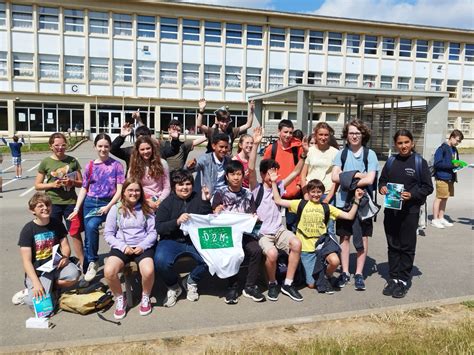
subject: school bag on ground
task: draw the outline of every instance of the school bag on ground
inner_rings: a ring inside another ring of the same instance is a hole
[[[106,291],[105,286],[94,289],[90,292],[85,293],[81,293],[81,290],[74,290],[61,294],[59,301],[59,308],[65,311],[78,314],[85,315],[102,310],[107,310],[113,303],[113,297],[110,291]]]

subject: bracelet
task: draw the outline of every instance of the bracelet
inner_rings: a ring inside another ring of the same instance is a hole
[[[301,153],[300,158],[304,160],[305,159],[307,158],[307,155],[302,154]]]
[[[354,204],[358,206],[360,205],[360,201],[356,200],[354,200]]]
[[[79,211],[79,208],[76,207],[72,210],[75,212]]]

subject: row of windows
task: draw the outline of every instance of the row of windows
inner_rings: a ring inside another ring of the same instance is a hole
[[[392,56],[426,59],[430,57],[434,60],[441,60],[460,61],[462,53],[465,62],[474,62],[474,44],[465,43],[463,51],[461,43],[390,37],[337,32],[307,31],[300,29],[289,29],[271,26],[269,30],[269,44],[271,48],[280,48],[303,49],[307,48],[311,51],[321,51],[326,50],[333,53],[340,53],[344,51],[349,54],[356,54]],[[239,45],[243,44],[244,25],[235,23],[223,23],[203,20],[203,34],[201,30],[201,21],[183,18],[182,23],[182,41],[200,41],[202,36],[205,43],[221,43],[225,27],[225,43]],[[12,27],[26,29],[33,28],[33,7],[26,5],[12,5]],[[44,7],[39,7],[38,30],[59,31],[59,8]],[[85,10],[63,9],[64,32],[84,32],[84,20]],[[155,38],[157,30],[157,20],[155,16],[148,16],[136,15],[136,33],[139,38]],[[133,16],[126,14],[113,14],[111,18],[114,36],[133,36]],[[109,14],[105,12],[88,11],[89,21],[89,33],[98,34],[109,34]],[[179,32],[179,22],[178,18],[161,17],[159,25],[161,39],[177,40]],[[250,46],[261,46],[263,39],[263,26],[246,25],[246,43]],[[0,3],[0,27],[6,25],[5,3]]]

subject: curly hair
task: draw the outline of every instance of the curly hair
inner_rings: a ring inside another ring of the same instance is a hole
[[[145,174],[147,165],[148,167],[148,172],[151,177],[156,178],[161,177],[164,173],[164,169],[162,164],[158,146],[150,136],[139,136],[136,141],[131,155],[130,161],[129,176],[137,179],[141,181]],[[149,161],[145,161],[139,152],[139,146],[144,143],[149,144],[152,149],[152,153],[151,157]]]
[[[141,204],[141,209],[144,215],[150,215],[154,214],[153,209],[147,204],[145,200],[145,196],[142,185],[137,179],[133,178],[127,178],[124,183],[122,189],[120,203],[121,201],[121,205],[116,213],[121,213],[125,217],[129,216],[129,214],[135,215],[134,210],[135,205],[133,205],[128,201],[126,200],[125,196],[125,192],[128,186],[135,183],[139,186],[140,190],[140,196],[136,204]]]
[[[359,130],[361,132],[362,136],[362,145],[365,146],[368,142],[369,141],[371,136],[371,132],[369,128],[362,120],[358,119],[354,119],[347,123],[346,123],[343,129],[342,136],[343,139],[347,140],[349,128],[349,126],[353,126]]]
[[[66,144],[67,144],[67,140],[66,136],[63,133],[57,132],[52,134],[51,135],[48,140],[48,143],[51,147],[53,144],[55,139],[63,139]]]

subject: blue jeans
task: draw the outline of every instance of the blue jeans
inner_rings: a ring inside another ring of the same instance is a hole
[[[191,256],[197,263],[197,264],[189,275],[190,278],[193,282],[198,283],[206,272],[208,272],[208,267],[193,245],[192,243],[180,242],[173,240],[160,240],[155,250],[154,261],[155,269],[168,287],[176,285],[179,279],[178,275],[173,267],[177,259],[185,255]]]
[[[67,218],[73,211],[75,204],[63,205],[54,204],[53,203],[50,217],[57,220],[61,222],[63,222],[63,217],[66,225],[66,229],[69,231],[70,226],[70,222]]]
[[[85,239],[84,242],[84,270],[88,270],[87,269],[90,262],[95,262],[98,260],[99,238],[99,227],[106,219],[106,214],[103,215],[84,218]],[[85,217],[92,210],[98,208],[104,207],[110,202],[111,198],[98,198],[86,196],[84,203],[83,212]]]
[[[316,258],[316,252],[301,252],[301,256],[300,259],[304,269],[305,277],[305,281],[307,285],[314,285],[315,281],[312,275],[315,266]]]

